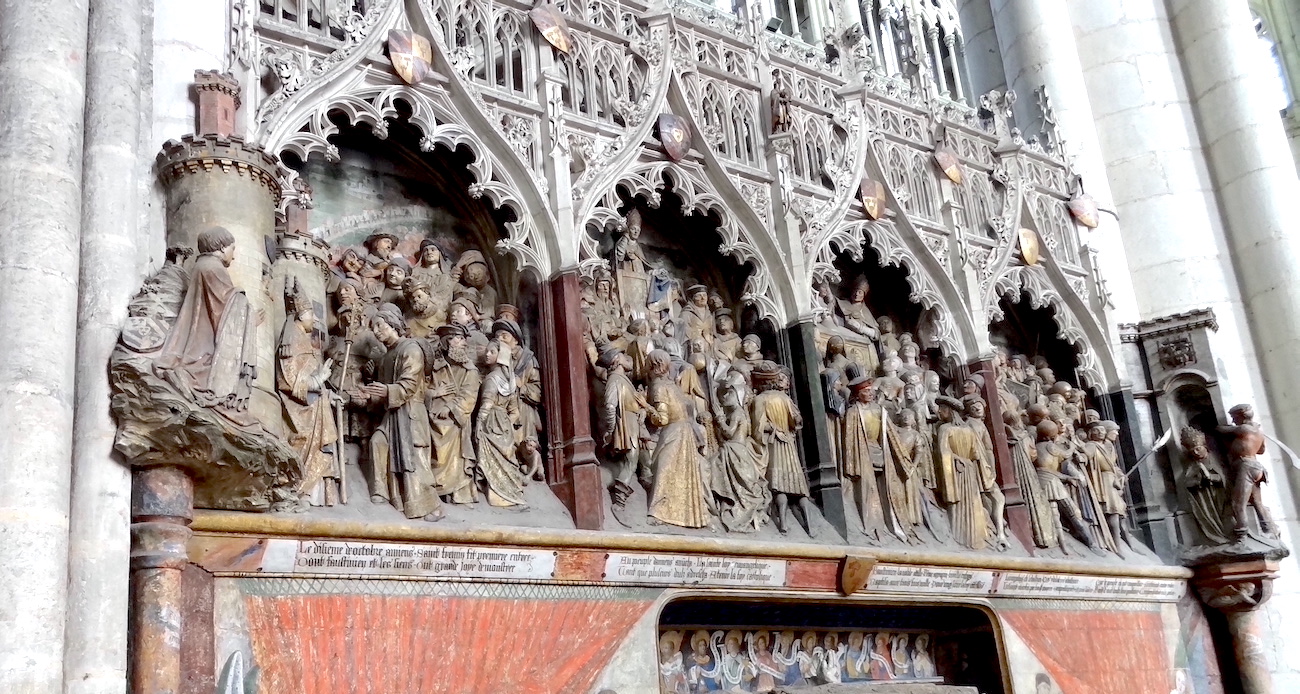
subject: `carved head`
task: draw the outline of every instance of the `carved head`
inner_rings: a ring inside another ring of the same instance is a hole
[[[444,255],[441,249],[435,241],[431,239],[425,239],[421,242],[419,258],[422,266],[428,268],[440,267],[443,259]]]
[[[391,289],[401,289],[407,277],[408,271],[408,264],[400,259],[394,259],[387,267],[384,272],[385,285]]]
[[[888,316],[882,316],[877,319],[877,326],[881,335],[890,334],[894,334],[896,329],[895,324],[892,318]]]
[[[849,295],[850,300],[854,303],[860,303],[864,302],[869,292],[869,283],[865,277],[860,277],[852,285]]]
[[[1234,406],[1229,410],[1229,414],[1234,424],[1239,425],[1253,422],[1255,415],[1253,405],[1244,403]]]
[[[382,259],[386,260],[391,257],[396,247],[397,241],[397,237],[390,233],[377,232],[367,237],[363,243],[370,253]]]
[[[407,328],[399,311],[385,309],[392,304],[387,304],[374,314],[371,323],[371,329],[378,340],[386,346],[390,347],[396,344],[406,334]]]
[[[742,349],[746,357],[755,357],[760,354],[761,348],[761,340],[757,335],[749,334],[742,339]]]
[[[231,232],[222,227],[212,227],[199,234],[197,241],[198,250],[202,254],[211,254],[217,256],[222,262],[224,266],[230,266],[233,261],[235,252],[235,240]]]
[[[340,261],[340,265],[346,273],[353,274],[359,273],[364,266],[364,260],[358,251],[353,248],[349,248],[344,251]]]
[[[664,377],[669,373],[671,365],[671,357],[665,350],[655,349],[649,353],[648,357],[649,367],[649,372],[652,377]]]
[[[731,335],[734,331],[734,321],[729,311],[725,309],[721,309],[717,314],[715,318],[715,326],[716,332],[720,335]]]
[[[1050,419],[1044,419],[1035,426],[1036,435],[1038,441],[1054,441],[1060,434],[1060,429],[1056,423]]]
[[[462,273],[462,279],[463,283],[476,289],[483,289],[489,283],[490,275],[486,264],[482,263],[472,263],[465,266]]]
[[[845,340],[840,336],[836,335],[828,339],[826,350],[827,357],[839,356],[845,354]]]
[[[899,425],[905,429],[916,429],[918,424],[916,410],[908,409],[903,409],[899,415]]]
[[[984,420],[986,413],[986,403],[982,398],[974,397],[965,400],[965,413],[968,418],[980,420]]]

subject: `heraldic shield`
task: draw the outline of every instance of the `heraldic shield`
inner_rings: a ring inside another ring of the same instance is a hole
[[[886,193],[882,183],[865,177],[860,184],[860,196],[867,218],[873,221],[878,220],[884,215]]]
[[[668,156],[674,161],[681,161],[691,149],[691,142],[692,138],[689,125],[684,118],[670,113],[664,113],[659,116],[658,123],[659,137]]]
[[[554,5],[549,3],[542,3],[530,10],[529,15],[535,26],[545,39],[556,49],[566,54],[570,54],[572,43],[567,22]]]
[[[388,37],[388,47],[390,59],[396,71],[403,81],[410,85],[417,85],[428,77],[432,66],[432,48],[428,39],[411,31],[391,30]]]
[[[1034,230],[1022,227],[1018,231],[1019,240],[1021,255],[1024,261],[1028,265],[1037,265],[1041,259],[1039,236]]]
[[[1095,199],[1089,195],[1081,194],[1071,199],[1068,203],[1068,207],[1071,214],[1080,224],[1090,229],[1096,229],[1099,223],[1098,212],[1098,206]]]

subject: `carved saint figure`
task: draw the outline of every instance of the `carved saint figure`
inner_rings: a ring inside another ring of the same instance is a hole
[[[1232,533],[1228,519],[1231,513],[1228,501],[1227,478],[1220,464],[1210,454],[1204,433],[1192,427],[1184,427],[1180,432],[1180,441],[1187,463],[1183,478],[1183,486],[1187,489],[1190,511],[1202,534],[1212,544],[1226,544],[1231,541]]]
[[[848,383],[853,395],[853,400],[846,410],[843,420],[843,445],[840,466],[841,473],[852,490],[853,499],[858,509],[864,532],[869,538],[878,539],[880,531],[886,529],[883,502],[877,485],[876,470],[884,471],[885,461],[881,438],[884,430],[883,407],[878,404],[873,380],[865,376],[859,376]]]
[[[397,306],[385,305],[379,308],[371,322],[374,335],[388,350],[377,362],[374,381],[351,393],[353,404],[381,412],[381,420],[370,439],[371,485],[372,502],[390,503],[410,518],[423,518],[430,521],[440,520],[444,514],[441,502],[434,492],[431,465],[431,437],[429,419],[425,404],[425,351],[419,342],[408,337],[405,323]]]
[[[433,450],[433,479],[437,494],[455,503],[472,503],[475,499],[471,476],[475,458],[472,418],[481,384],[481,376],[474,362],[475,353],[468,341],[469,331],[464,325],[443,325],[436,330],[442,347],[434,361],[425,403],[429,414]]]
[[[1261,499],[1260,487],[1267,479],[1266,467],[1255,457],[1265,452],[1265,437],[1259,424],[1254,421],[1254,407],[1248,404],[1239,404],[1228,410],[1234,424],[1227,426],[1219,426],[1219,432],[1233,437],[1229,445],[1229,460],[1233,479],[1231,497],[1231,505],[1234,521],[1233,535],[1237,540],[1248,536],[1248,509],[1252,507],[1258,515],[1261,532],[1270,537],[1277,537],[1277,529],[1270,512]]]
[[[435,322],[435,327],[446,323],[449,306],[453,293],[455,283],[445,267],[445,254],[436,241],[427,238],[421,241],[418,254],[418,264],[410,270],[410,278],[424,283],[429,289],[429,298],[432,304],[430,312]]]
[[[772,74],[773,78],[773,87],[771,97],[772,123],[772,134],[786,133],[791,127],[791,95],[785,79],[780,71],[774,70]]]
[[[682,632],[675,630],[668,630],[661,635],[659,643],[659,666],[661,686],[661,692],[665,694],[691,694],[687,679],[684,656],[681,650]]]
[[[626,315],[633,316],[644,315],[648,308],[651,278],[650,267],[639,241],[642,230],[642,215],[638,209],[633,208],[624,216],[624,230],[615,243],[611,264],[615,272],[620,303]]]
[[[710,348],[715,338],[714,325],[715,321],[712,311],[708,305],[708,288],[699,284],[690,286],[687,290],[688,303],[681,315],[684,326],[684,337],[686,341],[701,340]]]
[[[722,385],[718,397],[719,403],[714,419],[721,442],[715,457],[713,468],[713,492],[720,501],[720,516],[725,529],[737,532],[749,532],[761,527],[766,518],[764,514],[770,502],[770,494],[760,466],[762,451],[751,435],[750,417],[743,404],[744,386],[737,379]]]
[[[1079,509],[1066,485],[1077,486],[1084,483],[1070,468],[1070,450],[1058,442],[1061,437],[1060,427],[1051,419],[1043,419],[1036,424],[1036,465],[1039,484],[1047,501],[1078,538],[1091,549],[1097,548],[1097,542],[1082,518]]]
[[[199,255],[191,269],[189,285],[176,320],[155,363],[157,374],[202,406],[216,408],[237,424],[251,426],[256,423],[246,411],[253,381],[256,377],[253,320],[246,294],[234,284],[227,269],[235,257],[235,240],[230,232],[219,226],[201,232],[197,240]]]
[[[776,526],[783,535],[788,529],[787,520],[790,498],[795,496],[799,515],[805,530],[811,535],[812,503],[807,478],[798,454],[795,438],[803,423],[801,415],[788,393],[790,376],[773,362],[762,362],[750,375],[758,393],[751,405],[752,433],[763,449],[763,466],[767,474],[767,481],[776,501]]]
[[[367,255],[364,259],[364,267],[359,271],[362,277],[372,280],[379,280],[384,277],[384,272],[393,256],[399,240],[395,235],[384,232],[376,232],[368,236],[363,243],[367,251]]]
[[[993,541],[998,549],[1005,549],[1007,545],[1005,531],[1004,496],[997,482],[992,438],[985,421],[986,413],[986,402],[978,396],[969,396],[964,400],[965,406],[966,424],[976,435],[981,453],[979,469],[982,488],[981,495],[986,511],[994,526]],[[978,383],[982,386],[982,377]]]
[[[337,502],[342,470],[335,448],[338,443],[338,433],[331,405],[330,393],[326,386],[333,364],[325,359],[313,338],[317,323],[314,307],[298,287],[295,279],[293,289],[286,293],[287,316],[281,333],[277,354],[277,383],[287,427],[288,442],[298,454],[303,475],[299,489],[303,501],[315,505],[333,505]]]
[[[865,301],[869,291],[869,284],[865,277],[859,277],[851,286],[848,297],[837,300],[837,322],[846,329],[869,340],[874,345],[879,343],[879,331],[877,323]],[[865,351],[863,355],[868,363],[862,363],[866,373],[873,374],[879,366],[878,348]]]

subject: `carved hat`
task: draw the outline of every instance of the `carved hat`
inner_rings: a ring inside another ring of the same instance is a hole
[[[976,373],[970,375],[965,379],[967,382],[971,382],[975,383],[977,387],[982,391],[985,386],[985,380],[981,374]]]
[[[394,267],[402,269],[405,273],[409,274],[411,269],[411,264],[404,256],[394,256],[389,261],[388,267]]]
[[[961,400],[948,396],[941,396],[936,397],[936,402],[938,405],[946,407],[956,412],[963,412],[965,408]]]
[[[470,334],[470,330],[464,325],[458,324],[447,324],[438,327],[436,330],[437,335],[442,338],[459,337],[469,338]]]
[[[616,347],[606,347],[600,354],[597,363],[598,367],[607,369],[613,366],[615,360],[624,354],[623,350]]]
[[[874,379],[865,375],[860,375],[848,382],[847,386],[855,392],[864,389],[874,389],[876,385]]]
[[[477,250],[467,250],[460,256],[455,265],[455,269],[463,269],[473,264],[482,264],[486,267],[487,263],[482,253]]]
[[[634,206],[624,217],[624,222],[626,227],[637,226],[642,226],[642,215],[639,209]]]
[[[431,290],[431,286],[427,280],[417,276],[410,276],[405,279],[402,286],[404,293],[409,296],[418,289],[423,289],[427,291]]]
[[[375,243],[379,240],[385,238],[390,240],[394,247],[400,242],[397,236],[391,233],[385,232],[375,232],[371,234],[364,240],[363,245],[368,249],[373,251]]]
[[[524,341],[520,327],[514,320],[506,319],[499,319],[494,321],[491,327],[491,331],[493,335],[503,331],[509,333],[522,345]]]
[[[293,277],[291,282],[288,282],[285,287],[285,302],[286,314],[291,317],[296,317],[301,313],[314,310],[311,302],[303,290],[297,277]]]
[[[718,318],[724,317],[733,318],[733,313],[731,309],[725,308],[721,308],[714,311],[715,320]]]
[[[686,289],[686,296],[689,298],[693,297],[697,294],[704,293],[707,295],[709,289],[705,286],[700,284],[693,284]]]
[[[504,303],[500,303],[497,307],[497,319],[509,319],[517,324],[521,321],[522,313],[519,308],[513,305]]]
[[[419,256],[422,257],[426,248],[431,247],[437,248],[441,256],[445,259],[448,256],[446,252],[436,240],[429,238],[425,238],[421,240],[418,250]]]
[[[781,367],[774,362],[765,360],[757,364],[753,369],[751,373],[751,380],[754,387],[757,388],[774,386],[778,382],[779,376],[783,373]]]
[[[962,399],[964,410],[969,411],[972,406],[977,403],[987,409],[987,403],[983,398],[975,395],[969,395]]]

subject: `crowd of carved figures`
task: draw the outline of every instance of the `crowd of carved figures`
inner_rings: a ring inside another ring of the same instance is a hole
[[[518,308],[498,301],[488,265],[480,251],[467,250],[454,260],[432,239],[421,240],[414,260],[397,253],[398,237],[376,232],[359,248],[344,249],[327,285],[329,307],[322,316],[297,277],[289,276],[284,285],[285,316],[276,351],[275,388],[281,400],[285,440],[298,456],[301,476],[282,508],[347,503],[345,461],[361,465],[372,503],[392,505],[408,517],[438,520],[445,514],[443,503],[466,504],[484,500],[496,507],[526,507],[523,487],[542,478],[540,366],[524,339]],[[183,265],[191,250],[171,248],[166,264],[137,297],[123,342],[152,348],[166,334],[152,370],[190,399],[217,410],[235,425],[259,429],[266,423],[251,419],[247,404],[251,381],[256,378],[247,300],[226,271],[236,252],[232,235],[216,227],[198,235],[199,255],[188,268]],[[140,326],[160,325],[146,336]]]
[[[665,694],[702,694],[706,692],[774,692],[778,687],[885,681],[939,682],[931,635],[926,633],[850,631],[846,633],[786,630],[729,631],[675,630],[662,631],[659,641],[660,690]]]
[[[772,518],[780,532],[787,532],[791,509],[810,533],[812,510],[809,487],[794,437],[804,422],[790,395],[791,375],[787,368],[765,358],[759,335],[738,335],[735,316],[718,291],[674,276],[670,269],[650,261],[641,246],[641,213],[633,208],[616,238],[607,264],[590,277],[584,292],[584,342],[595,377],[598,441],[612,478],[609,490],[614,517],[624,525],[632,526],[628,504],[637,483],[645,489],[649,522],[691,528],[720,527],[736,532],[752,532]]]

